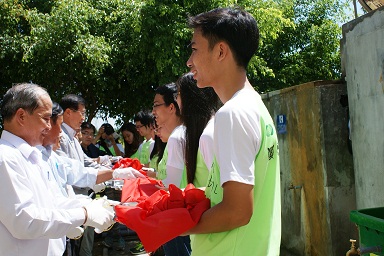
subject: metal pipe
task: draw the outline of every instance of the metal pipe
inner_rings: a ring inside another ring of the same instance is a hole
[[[302,187],[302,185],[296,186],[292,185],[294,184],[292,182],[288,188],[288,190],[295,189],[301,189]]]
[[[346,254],[346,256],[359,255],[361,255],[369,253],[373,253],[382,252],[382,250],[381,246],[379,246],[365,247],[356,249],[355,244],[356,240],[352,239],[350,239],[351,244],[351,248],[350,249]]]
[[[360,256],[361,255],[368,253],[371,253],[382,252],[382,250],[381,246],[371,246],[373,247],[369,247],[361,248],[357,249],[357,250]]]

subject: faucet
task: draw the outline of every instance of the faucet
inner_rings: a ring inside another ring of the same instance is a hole
[[[369,253],[373,253],[380,252],[382,251],[381,246],[376,246],[361,248],[356,249],[355,245],[356,241],[357,240],[351,239],[350,240],[351,244],[351,248],[346,254],[346,256],[357,255],[361,255]]]
[[[300,186],[294,186],[292,182],[288,188],[288,190],[295,189],[301,189],[302,188],[301,184]]]
[[[350,249],[346,254],[346,256],[354,255],[358,255],[360,254],[357,250],[355,246],[356,240],[352,239],[350,239],[351,244],[351,248]]]

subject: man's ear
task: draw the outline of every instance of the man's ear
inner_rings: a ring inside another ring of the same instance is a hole
[[[176,108],[175,107],[174,103],[171,103],[169,106],[169,110],[171,113],[174,112]]]
[[[24,126],[27,113],[23,108],[19,108],[16,112],[15,117],[14,117],[19,125]]]
[[[217,53],[218,59],[219,61],[223,60],[228,54],[229,48],[228,44],[227,44],[224,42],[220,42],[217,44],[217,48],[218,54]]]
[[[65,116],[70,116],[71,114],[71,109],[67,108],[64,112],[64,116],[67,115]]]

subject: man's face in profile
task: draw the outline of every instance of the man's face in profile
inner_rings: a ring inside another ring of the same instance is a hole
[[[50,119],[52,112],[52,101],[48,95],[45,94],[40,97],[39,107],[35,109],[32,115],[25,111],[24,127],[26,130],[26,134],[24,140],[32,146],[42,145],[45,137],[51,128]]]

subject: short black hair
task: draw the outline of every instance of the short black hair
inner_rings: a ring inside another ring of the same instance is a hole
[[[69,108],[70,109],[76,111],[79,109],[79,105],[87,106],[85,101],[81,96],[73,94],[68,94],[61,99],[60,104],[64,111]]]
[[[140,111],[135,115],[134,120],[134,122],[141,122],[142,125],[149,127],[153,126],[154,122],[154,118],[153,114],[149,111]]]
[[[211,49],[220,41],[225,41],[229,46],[238,65],[246,69],[250,60],[257,50],[259,46],[259,31],[256,20],[254,18],[251,14],[237,7],[235,8],[218,8],[198,15],[193,17],[189,17],[188,22],[189,27],[195,29],[199,29],[204,37],[208,40],[210,49]]]
[[[94,134],[95,134],[96,130],[95,126],[90,122],[83,122],[81,125],[81,130],[88,129],[92,129]]]

